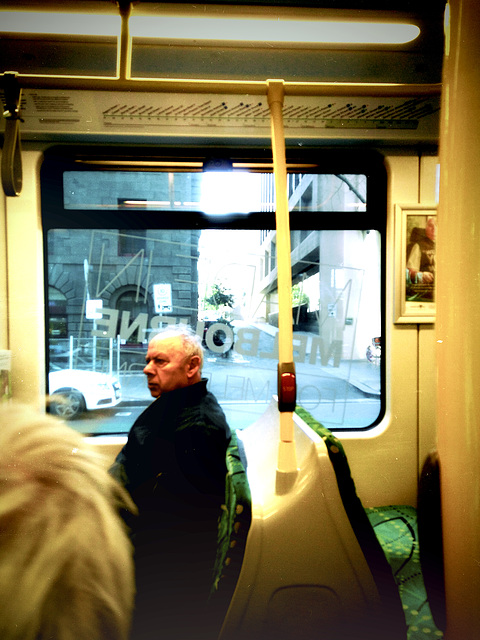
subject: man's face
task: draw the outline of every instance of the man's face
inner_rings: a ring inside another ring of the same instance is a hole
[[[435,242],[436,238],[436,220],[432,218],[431,218],[427,220],[426,229],[426,234],[428,238],[434,242]]]
[[[190,384],[191,374],[191,362],[192,358],[187,358],[185,354],[182,339],[179,335],[158,340],[154,339],[150,342],[146,357],[147,364],[143,370],[148,380],[148,387],[153,397],[159,397],[162,393],[185,387]]]

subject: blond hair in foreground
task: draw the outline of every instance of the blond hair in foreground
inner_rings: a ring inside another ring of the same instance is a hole
[[[6,640],[122,640],[128,637],[134,593],[133,561],[131,547],[122,521],[118,514],[118,508],[135,509],[129,497],[108,473],[103,459],[83,437],[52,416],[41,415],[28,408],[8,403],[0,407],[0,639]]]

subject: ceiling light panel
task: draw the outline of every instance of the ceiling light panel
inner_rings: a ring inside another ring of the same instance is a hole
[[[202,41],[242,43],[270,43],[314,45],[333,44],[353,45],[366,44],[376,45],[380,44],[397,45],[413,41],[420,33],[419,27],[413,24],[392,22],[320,20],[271,19],[267,18],[237,18],[174,16],[134,16],[130,17],[130,31],[132,36],[195,43]]]
[[[416,39],[421,31],[417,25],[402,22],[380,21],[301,19],[258,17],[241,17],[149,15],[131,15],[130,20],[130,32],[133,37],[152,38],[168,41],[180,41],[184,44],[200,42],[263,43],[292,44],[309,46],[326,44],[359,45],[394,45],[405,44]],[[57,13],[18,11],[5,11],[0,13],[1,21],[0,31],[6,33],[69,36],[117,36],[120,32],[120,16],[112,14]]]
[[[15,12],[6,11],[0,13],[0,32],[8,34],[29,34],[67,36],[118,36],[120,32],[121,20],[119,15],[111,14],[61,13],[19,11]]]

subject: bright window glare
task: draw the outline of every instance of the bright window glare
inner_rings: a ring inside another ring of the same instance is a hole
[[[324,43],[375,44],[400,44],[412,41],[419,35],[420,29],[416,25],[399,23],[326,21],[314,20],[303,20],[203,18],[158,16],[132,16],[130,20],[130,28],[132,36],[170,39],[193,40],[208,40],[266,42]]]
[[[132,15],[129,21],[131,36],[191,41],[200,40],[244,42],[296,43],[313,44],[403,44],[413,40],[421,33],[418,26],[405,23],[311,20],[224,18],[155,16],[138,16]],[[0,12],[0,31],[6,33],[26,33],[64,35],[117,36],[120,31],[120,16],[113,14],[50,13],[44,12],[7,12]]]
[[[247,213],[261,209],[261,175],[252,173],[214,172],[204,172],[202,176],[200,203],[200,209],[206,213],[211,214],[240,213]]]
[[[120,32],[121,20],[119,15],[113,14],[109,15],[72,13],[30,12],[0,12],[0,32],[9,33],[20,33],[66,35],[107,36],[118,36]]]

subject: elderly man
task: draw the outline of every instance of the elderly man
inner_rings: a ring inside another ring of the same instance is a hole
[[[183,639],[209,637],[205,605],[209,594],[216,549],[217,523],[225,493],[226,451],[230,438],[230,431],[223,412],[214,396],[206,388],[206,380],[201,377],[203,354],[200,339],[185,327],[163,330],[150,341],[144,370],[151,395],[156,399],[135,421],[127,441],[111,469],[111,473],[127,488],[138,508],[139,515],[131,524],[135,553],[137,584],[137,598],[132,637],[136,639],[162,637]]]

